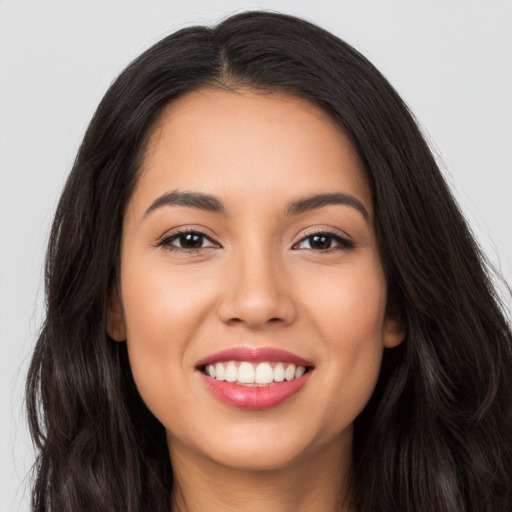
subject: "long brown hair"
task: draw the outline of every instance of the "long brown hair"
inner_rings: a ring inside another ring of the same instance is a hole
[[[349,45],[329,33],[299,18],[268,12],[247,12],[228,18],[215,27],[189,27],[168,36],[136,59],[110,87],[91,121],[56,212],[46,260],[46,318],[35,349],[27,380],[27,405],[31,431],[38,450],[33,491],[34,512],[147,512],[169,511],[173,477],[163,428],[140,399],[132,378],[124,344],[114,343],[105,332],[106,300],[117,276],[123,212],[137,179],[150,129],[163,108],[183,93],[203,87],[247,86],[267,91],[280,90],[305,99],[325,110],[342,128],[357,148],[373,193],[376,231],[389,289],[389,304],[401,313],[408,331],[403,345],[385,352],[380,379],[371,401],[355,423],[353,479],[357,511],[503,512],[512,510],[512,336],[508,322],[493,289],[483,257],[406,105],[374,66]]]

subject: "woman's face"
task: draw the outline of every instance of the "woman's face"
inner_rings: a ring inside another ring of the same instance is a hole
[[[123,231],[119,293],[110,299],[109,329],[113,338],[126,341],[135,383],[145,403],[166,429],[171,454],[185,458],[188,453],[235,468],[280,468],[322,452],[337,453],[351,447],[352,424],[372,394],[379,372],[383,347],[397,345],[403,337],[398,321],[386,315],[386,284],[375,236],[371,193],[354,147],[324,112],[306,102],[284,95],[206,89],[186,94],[169,106],[153,131],[140,178],[127,207]]]

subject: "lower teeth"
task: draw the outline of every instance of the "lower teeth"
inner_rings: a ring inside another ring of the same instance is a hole
[[[277,383],[274,381],[272,382],[267,384],[249,383],[241,383],[238,381],[236,381],[232,383],[234,384],[248,387],[267,387],[271,385]]]

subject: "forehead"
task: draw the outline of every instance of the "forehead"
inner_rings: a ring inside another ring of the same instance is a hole
[[[205,89],[187,93],[166,107],[152,130],[135,193],[142,208],[163,192],[174,190],[198,190],[205,193],[224,197],[228,203],[238,197],[264,199],[324,192],[340,191],[356,195],[371,213],[371,196],[362,165],[354,147],[342,130],[323,110],[302,99],[279,93],[267,93],[249,90],[231,91],[220,89]]]

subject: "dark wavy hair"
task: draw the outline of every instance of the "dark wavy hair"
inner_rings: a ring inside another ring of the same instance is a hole
[[[504,309],[495,293],[484,258],[458,208],[408,108],[379,71],[351,46],[324,30],[302,19],[271,12],[246,12],[229,17],[214,27],[196,26],[182,29],[157,43],[129,65],[110,87],[90,123],[57,209],[49,243],[46,264],[46,318],[35,348],[27,380],[27,407],[31,432],[39,454],[34,469],[33,510],[37,512],[169,512],[173,478],[163,427],[147,409],[135,388],[124,343],[116,343],[106,334],[106,303],[118,274],[123,213],[137,179],[151,130],[164,107],[184,93],[206,87],[245,88],[267,92],[279,91],[305,99],[327,112],[353,142],[363,163],[373,195],[376,231],[391,304],[401,313],[408,335],[399,347],[385,351],[379,381],[369,404],[355,421],[352,478],[356,511],[506,512],[512,511],[512,333]]]

